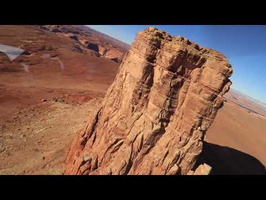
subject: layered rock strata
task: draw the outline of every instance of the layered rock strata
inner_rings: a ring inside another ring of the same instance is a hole
[[[87,125],[76,137],[72,144],[67,157],[65,174],[102,174],[125,175],[148,174],[184,175],[190,173],[195,164],[196,160],[202,149],[204,135],[213,121],[219,108],[223,105],[223,96],[229,89],[232,82],[228,79],[232,73],[232,68],[225,56],[215,50],[204,48],[182,37],[173,37],[163,31],[151,27],[138,33],[130,49],[121,63],[117,76],[108,91],[99,110],[91,115]]]

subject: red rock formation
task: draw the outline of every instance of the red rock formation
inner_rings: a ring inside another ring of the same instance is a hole
[[[220,53],[214,50],[204,48],[182,37],[173,37],[163,31],[153,28],[148,28],[138,34],[129,51],[120,66],[119,72],[107,93],[101,107],[95,114],[90,116],[88,124],[77,136],[72,144],[67,157],[65,174],[172,174],[188,174],[193,167],[199,154],[202,150],[202,143],[204,135],[216,116],[217,110],[223,106],[223,95],[229,90],[231,83],[229,78],[232,73],[232,69],[226,58]]]
[[[119,63],[121,62],[125,54],[128,49],[128,45],[109,36],[105,35],[90,28],[85,26],[69,25],[37,25],[35,26],[44,30],[68,37],[74,40],[76,44],[73,48],[73,50],[82,53],[89,53],[90,55],[99,57],[101,56]]]

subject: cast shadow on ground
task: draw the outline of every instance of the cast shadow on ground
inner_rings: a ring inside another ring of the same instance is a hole
[[[205,163],[212,167],[211,175],[266,175],[265,167],[259,160],[254,157],[250,155],[232,148],[204,142],[203,150],[198,159],[196,166],[200,164]]]

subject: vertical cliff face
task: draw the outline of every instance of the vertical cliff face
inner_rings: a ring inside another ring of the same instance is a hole
[[[220,53],[214,50],[204,48],[182,37],[173,37],[163,31],[153,28],[148,28],[138,34],[129,51],[122,62],[115,80],[109,89],[99,110],[91,116],[87,125],[77,136],[72,144],[67,157],[65,174],[172,174],[188,174],[193,167],[202,149],[202,141],[207,130],[213,121],[219,108],[223,105],[222,95],[229,90],[231,83],[229,78],[232,73],[232,69],[227,59]]]

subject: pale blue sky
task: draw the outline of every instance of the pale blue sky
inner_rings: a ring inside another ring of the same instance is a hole
[[[202,46],[212,48],[217,50],[224,54],[229,60],[233,67],[234,72],[231,79],[233,83],[232,87],[254,98],[266,103],[266,25],[90,25],[88,26],[106,34],[130,44],[134,40],[136,33],[144,29],[149,26],[153,26],[161,29],[169,33],[174,36],[180,35],[186,37]]]

